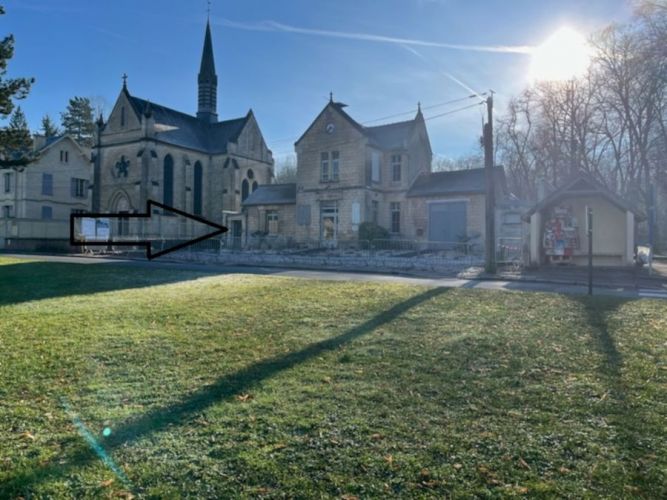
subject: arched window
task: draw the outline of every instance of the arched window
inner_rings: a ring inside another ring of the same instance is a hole
[[[173,159],[171,155],[167,155],[164,159],[163,172],[163,203],[168,206],[173,206],[173,176],[174,164]]]
[[[201,163],[197,161],[194,167],[194,185],[193,189],[194,193],[193,200],[193,211],[195,215],[202,215],[202,191],[203,175],[203,171]]]
[[[241,193],[242,201],[243,201],[248,197],[249,193],[249,183],[247,179],[244,179],[242,183],[242,188]]]
[[[252,169],[248,169],[247,173],[246,174],[248,179],[253,179],[254,177],[254,173]]]
[[[252,188],[253,193],[258,187],[258,183],[255,181],[254,183],[253,181]]]

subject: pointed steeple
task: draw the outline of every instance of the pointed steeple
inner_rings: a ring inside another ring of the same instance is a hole
[[[198,79],[198,108],[197,117],[210,123],[214,123],[218,121],[217,112],[217,77],[215,69],[210,23],[207,21],[205,37],[200,68]]]

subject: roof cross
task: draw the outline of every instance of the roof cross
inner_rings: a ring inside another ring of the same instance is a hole
[[[123,88],[126,89],[127,87],[127,79],[128,77],[126,73],[124,73],[122,77],[123,83]]]

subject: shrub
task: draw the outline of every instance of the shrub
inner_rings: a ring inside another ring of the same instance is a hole
[[[358,236],[359,240],[374,240],[378,239],[380,240],[389,239],[390,237],[389,231],[383,227],[376,224],[372,222],[364,222],[359,225]]]

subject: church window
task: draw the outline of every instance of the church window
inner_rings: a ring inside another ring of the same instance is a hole
[[[128,177],[128,171],[130,163],[123,154],[120,159],[115,165],[116,171],[116,178],[124,177]]]
[[[174,167],[173,159],[171,155],[167,155],[164,159],[163,172],[163,203],[168,206],[173,206],[173,165]]]
[[[194,167],[194,187],[193,208],[194,214],[198,215],[202,215],[202,193],[203,175],[203,171],[201,163],[197,161]]]
[[[253,192],[258,188],[258,184],[256,181],[252,183],[252,192]]]
[[[247,179],[244,179],[242,183],[241,196],[241,200],[244,201],[248,197],[249,193],[249,183]]]

